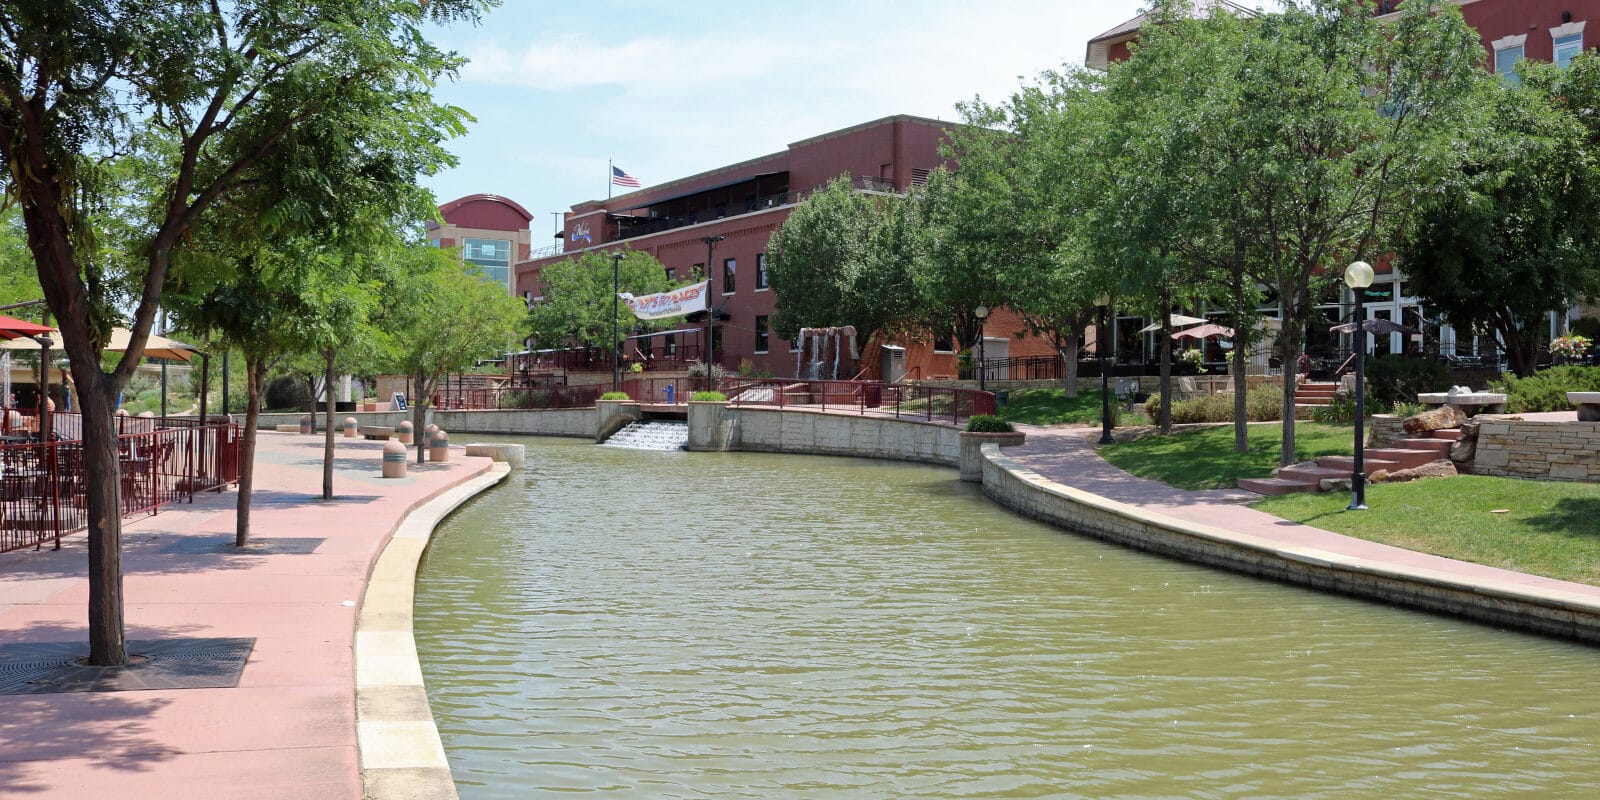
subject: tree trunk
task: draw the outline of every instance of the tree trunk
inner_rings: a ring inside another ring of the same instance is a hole
[[[1064,360],[1064,396],[1070,399],[1079,397],[1078,360],[1077,356],[1080,347],[1078,334],[1075,329],[1064,334],[1062,338],[1062,346],[1058,351]]]
[[[1288,466],[1295,463],[1295,413],[1300,342],[1302,333],[1300,320],[1293,316],[1293,311],[1286,296],[1280,295],[1280,318],[1282,322],[1283,393],[1282,408],[1282,428],[1280,466]]]
[[[333,386],[335,378],[335,351],[330,348],[324,352],[325,366],[324,382],[325,402],[325,429],[322,488],[322,500],[333,500],[333,473],[335,446],[334,425],[335,408]],[[313,410],[315,405],[315,399],[313,395]]]
[[[1236,317],[1235,326],[1234,348],[1231,355],[1234,391],[1234,429],[1235,439],[1234,446],[1237,453],[1248,453],[1248,406],[1247,402],[1248,390],[1247,359],[1244,337],[1240,335],[1243,331],[1243,320]]]
[[[248,546],[250,531],[250,515],[253,486],[253,473],[262,391],[266,370],[266,359],[262,356],[254,356],[246,352],[247,388],[247,404],[245,425],[240,446],[238,496],[236,500],[236,547]]]
[[[128,663],[125,643],[121,529],[121,484],[117,437],[113,413],[116,391],[110,377],[101,372],[96,364],[80,370],[74,363],[81,404],[87,510],[89,526],[88,544],[89,600],[88,621],[90,645],[89,663],[98,666],[119,666]]]
[[[428,445],[425,434],[426,415],[428,396],[432,388],[426,377],[420,373],[414,376],[417,395],[416,400],[413,404],[414,443],[417,447],[417,461],[419,465],[426,462],[426,449]]]

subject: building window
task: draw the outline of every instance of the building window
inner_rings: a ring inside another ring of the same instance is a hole
[[[676,354],[676,334],[663,334],[663,347],[666,357],[671,358]]]
[[[675,274],[675,268],[671,267],[667,267],[665,270],[665,275],[669,282],[675,282],[676,279]]]
[[[1517,85],[1520,81],[1514,70],[1516,63],[1524,58],[1524,47],[1526,39],[1526,34],[1504,37],[1491,43],[1494,51],[1494,69],[1505,81]]]
[[[799,336],[796,336],[795,338],[789,341],[789,352],[794,353],[798,353],[800,350],[800,343]]]
[[[477,266],[484,275],[502,285],[509,287],[511,276],[510,251],[511,241],[505,240],[466,238],[464,242],[463,257],[466,262]]]
[[[1566,67],[1582,50],[1582,36],[1581,32],[1554,39],[1553,60],[1560,67]]]
[[[714,353],[723,349],[723,328],[719,326],[713,326],[711,340],[711,348]]]
[[[736,259],[729,258],[724,260],[723,269],[723,294],[733,294],[736,290]]]
[[[933,349],[935,353],[954,353],[955,351],[953,335],[948,332],[934,335],[933,344]]]
[[[768,323],[769,317],[764,315],[755,316],[755,353],[764,353],[768,352],[769,346],[769,327]]]
[[[769,286],[767,271],[766,253],[757,253],[756,260],[755,291],[760,291],[767,290]]]

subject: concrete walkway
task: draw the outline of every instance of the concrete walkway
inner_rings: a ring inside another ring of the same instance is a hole
[[[1439,573],[1482,585],[1503,585],[1538,590],[1567,592],[1600,599],[1600,586],[1574,583],[1430,555],[1334,533],[1253,510],[1243,504],[1262,498],[1258,494],[1238,489],[1186,491],[1156,481],[1135,477],[1101,459],[1092,446],[1099,436],[1099,428],[1017,426],[1028,433],[1026,444],[1002,450],[1007,457],[1052,481],[1119,502],[1184,520],[1259,538],[1285,546],[1306,546],[1341,555],[1383,563],[1399,571]]]
[[[232,550],[235,491],[208,495],[123,524],[127,638],[256,637],[256,643],[237,688],[0,696],[0,797],[56,798],[115,797],[181,800],[188,798],[361,798],[352,646],[357,612],[374,560],[410,510],[491,468],[490,459],[462,457],[458,448],[448,464],[411,465],[409,478],[380,480],[381,443],[338,437],[333,502],[320,501],[322,437],[262,432],[259,437],[252,519],[253,538],[268,545],[257,552]],[[63,541],[63,551],[22,551],[0,554],[0,643],[81,641],[87,653],[86,535],[79,533]]]

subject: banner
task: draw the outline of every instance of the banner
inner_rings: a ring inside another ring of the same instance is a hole
[[[709,292],[709,280],[667,292],[636,297],[628,293],[619,293],[619,297],[625,301],[639,320],[653,320],[684,315],[706,309]]]

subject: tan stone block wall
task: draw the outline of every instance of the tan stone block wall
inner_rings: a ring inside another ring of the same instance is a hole
[[[1519,420],[1492,420],[1481,424],[1473,470],[1475,474],[1563,481],[1600,482],[1600,422],[1562,422]]]

